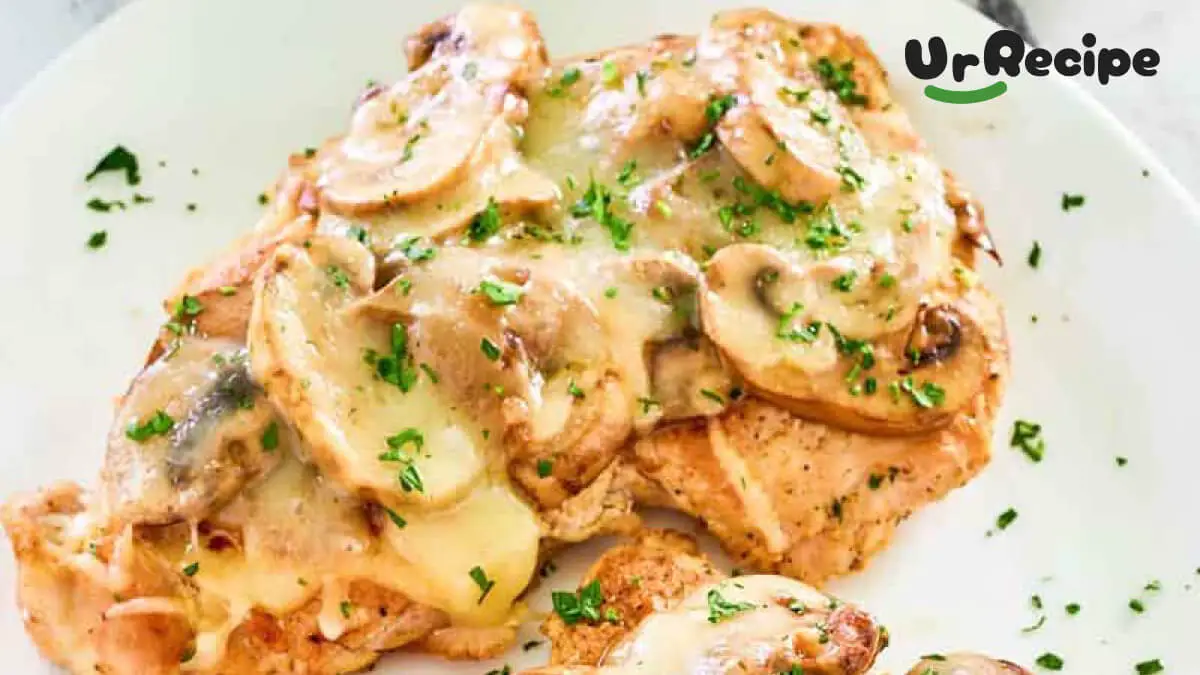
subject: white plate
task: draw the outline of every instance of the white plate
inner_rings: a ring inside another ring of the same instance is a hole
[[[1070,673],[1133,674],[1135,662],[1160,657],[1170,674],[1200,673],[1193,641],[1200,618],[1200,535],[1196,523],[1200,448],[1192,431],[1200,381],[1200,358],[1189,351],[1200,325],[1193,289],[1200,278],[1200,210],[1152,157],[1104,111],[1069,82],[1024,77],[1011,81],[1009,93],[985,105],[951,106],[928,101],[903,66],[903,43],[910,37],[944,36],[952,48],[977,48],[994,27],[952,2],[827,2],[770,3],[790,15],[841,21],[866,35],[892,72],[894,84],[937,153],[982,199],[1007,265],[984,275],[1007,305],[1014,346],[1014,375],[990,468],[970,486],[916,515],[865,573],[836,583],[832,589],[878,613],[894,636],[879,669],[903,672],[918,654],[955,649],[981,649],[1029,664],[1045,650],[1061,654]],[[397,0],[147,0],[123,10],[38,78],[0,118],[0,195],[5,262],[0,267],[0,306],[7,308],[0,337],[0,423],[6,434],[0,461],[0,496],[63,478],[91,480],[99,464],[112,399],[133,373],[160,318],[157,304],[188,266],[202,262],[255,220],[257,192],[274,178],[287,154],[341,130],[353,98],[369,78],[386,79],[402,73],[401,40],[412,28],[453,8],[451,1],[404,3]],[[526,1],[541,21],[552,52],[560,55],[640,40],[658,31],[695,32],[724,1],[608,0],[601,2]],[[122,213],[96,214],[83,207],[89,196],[129,197],[129,190],[113,177],[87,186],[82,175],[118,141],[137,152],[145,165],[142,190],[157,201]],[[8,673],[50,673],[24,634],[11,595],[14,568],[7,553],[0,557],[0,647]],[[1006,434],[1016,416],[1045,423],[1047,460],[1036,466],[1007,446]],[[397,657],[382,672],[483,673],[489,666]],[[1012,506],[1020,518],[1000,536],[984,537],[999,513]],[[1043,598],[1048,618],[1042,629],[1028,634],[1033,593]],[[1086,194],[1086,206],[1065,215],[1058,204],[1063,191]],[[90,231],[107,228],[111,243],[100,253],[84,250]],[[1023,260],[1034,238],[1045,248],[1041,270],[1031,270]],[[509,659],[514,665],[544,662],[544,647]],[[567,556],[581,565],[600,549],[597,544]],[[574,585],[570,565],[550,585]],[[1142,596],[1148,609],[1139,616],[1126,605]],[[1164,590],[1148,594],[1142,587],[1157,578]],[[1071,601],[1083,606],[1074,618],[1062,610]]]

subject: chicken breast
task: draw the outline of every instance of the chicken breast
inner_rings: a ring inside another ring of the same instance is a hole
[[[696,620],[718,596],[714,640],[783,627],[791,646],[754,667],[804,663],[809,672],[856,673],[868,667],[883,638],[868,616],[843,606],[796,614],[771,598],[828,600],[807,586],[864,566],[909,514],[969,480],[984,466],[1009,359],[1002,311],[972,273],[977,248],[995,254],[978,206],[935,162],[888,91],[885,73],[860,39],[836,27],[795,22],[759,9],[722,13],[703,31],[551,63],[533,17],[512,5],[471,5],[420,30],[409,43],[410,73],[399,82],[363,93],[345,134],[290,162],[258,227],[216,260],[188,275],[171,297],[147,367],[120,403],[97,497],[72,485],[13,500],[2,514],[21,569],[20,598],[31,634],[48,657],[76,672],[339,673],[365,668],[384,651],[404,646],[456,658],[492,657],[511,645],[538,559],[548,550],[602,534],[633,532],[642,506],[665,506],[700,518],[744,568],[769,574],[743,588],[733,586],[666,534],[606,559],[614,584],[620,569],[645,567],[650,587],[616,586],[613,618],[558,655],[563,662],[598,663],[616,638],[659,609],[674,611],[653,630]]]

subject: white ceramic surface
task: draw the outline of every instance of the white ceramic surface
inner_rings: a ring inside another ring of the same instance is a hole
[[[980,46],[992,27],[970,11],[950,2],[814,1],[765,3],[792,15],[838,20],[865,34],[890,68],[900,96],[939,155],[982,199],[1007,265],[984,275],[1007,305],[1014,347],[1014,375],[991,466],[978,481],[912,518],[866,572],[835,583],[832,590],[873,610],[894,636],[878,671],[903,672],[919,653],[979,649],[1029,664],[1044,651],[1062,655],[1068,672],[1097,675],[1134,673],[1134,663],[1160,657],[1170,674],[1200,674],[1200,659],[1190,642],[1200,621],[1200,530],[1195,485],[1200,459],[1192,429],[1200,362],[1187,347],[1200,328],[1193,292],[1200,244],[1200,209],[1131,136],[1069,82],[1023,77],[1010,83],[1010,93],[984,105],[952,106],[929,102],[902,65],[903,42],[910,37],[942,34],[953,48]],[[145,0],[118,13],[35,80],[0,118],[0,231],[7,260],[0,267],[0,306],[7,308],[0,332],[0,498],[61,478],[91,480],[99,464],[112,400],[136,369],[160,317],[157,304],[188,266],[200,263],[255,220],[257,192],[274,178],[286,154],[339,131],[362,83],[402,73],[400,43],[407,31],[453,7],[451,2],[402,3],[397,0]],[[610,0],[594,3],[526,0],[541,20],[552,53],[565,54],[642,39],[657,31],[695,31],[726,0]],[[137,151],[144,164],[142,190],[156,201],[122,213],[97,214],[83,207],[89,197],[128,198],[131,191],[112,175],[87,186],[83,174],[116,142]],[[6,673],[47,673],[13,611],[14,568],[6,551],[0,558],[0,642]],[[1007,446],[1007,434],[1017,416],[1045,424],[1047,460],[1036,466]],[[396,656],[381,672],[482,673],[494,666]],[[572,586],[579,567],[604,547],[598,542],[566,554],[549,587]],[[998,514],[1011,506],[1021,515],[1006,532],[985,538]],[[1031,634],[1030,595],[1041,595],[1049,619]],[[1058,204],[1063,191],[1087,195],[1085,207],[1064,215]],[[110,244],[98,253],[84,249],[89,232],[107,228]],[[1044,247],[1041,269],[1031,270],[1023,260],[1034,238]],[[507,659],[513,665],[544,662],[545,647]],[[1126,604],[1143,596],[1148,610],[1136,615]],[[1150,580],[1162,580],[1162,592],[1142,592]],[[1072,618],[1062,609],[1072,601],[1084,608]]]

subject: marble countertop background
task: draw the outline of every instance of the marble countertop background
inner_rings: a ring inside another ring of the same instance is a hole
[[[1200,61],[1200,4],[1191,0],[961,0],[975,6],[998,21],[1021,31],[1030,42],[1054,46],[1077,45],[1084,32],[1096,33],[1100,45],[1122,46],[1131,51],[1151,46],[1163,56],[1158,76],[1151,78],[1120,78],[1103,87],[1090,79],[1081,84],[1148,145],[1192,194],[1200,194],[1200,77],[1196,77],[1192,67]],[[7,102],[42,67],[94,25],[130,0],[0,0],[0,106]]]

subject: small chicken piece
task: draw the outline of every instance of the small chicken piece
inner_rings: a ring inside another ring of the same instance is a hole
[[[990,381],[969,411],[959,416],[945,429],[928,435],[895,439],[860,435],[795,417],[767,403],[751,399],[718,417],[662,429],[634,445],[632,465],[655,486],[637,497],[641,503],[678,509],[701,519],[742,567],[785,574],[818,586],[830,578],[863,568],[870,557],[886,546],[898,524],[919,508],[965,483],[984,467],[990,456],[991,423],[1002,387],[1002,378]]]
[[[768,576],[728,578],[697,552],[693,539],[671,531],[647,531],[633,543],[617,547],[600,558],[586,574],[581,590],[597,584],[604,601],[598,609],[600,620],[583,619],[568,625],[559,614],[551,616],[542,626],[552,643],[551,667],[530,671],[526,675],[585,673],[605,675],[721,673],[774,674],[797,668],[810,675],[856,675],[866,672],[887,641],[886,631],[864,612],[790,580]]]

